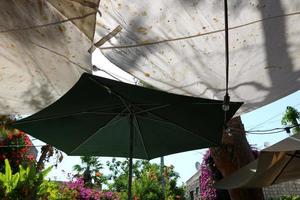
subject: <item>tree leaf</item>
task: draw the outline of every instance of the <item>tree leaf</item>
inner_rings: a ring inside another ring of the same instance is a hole
[[[5,159],[5,177],[6,181],[10,181],[12,178],[12,172],[11,167],[9,163],[8,159]]]

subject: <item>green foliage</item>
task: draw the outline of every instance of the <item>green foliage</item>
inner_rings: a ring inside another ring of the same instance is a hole
[[[11,167],[8,160],[6,158],[5,160],[5,172],[4,174],[0,172],[0,183],[2,184],[1,191],[2,189],[2,193],[7,194],[11,193],[17,186],[19,179],[19,173],[17,173],[13,175],[12,172]]]
[[[93,156],[82,156],[81,159],[81,164],[83,165],[75,165],[73,166],[73,170],[77,172],[77,176],[82,176],[84,177],[84,181],[86,186],[92,188],[92,187],[96,187],[100,189],[102,188],[102,184],[107,182],[107,178],[100,172],[103,168],[103,166],[99,159],[99,157]]]
[[[9,161],[6,158],[5,163],[5,173],[0,173],[0,199],[20,199],[21,196],[23,200],[24,199],[42,199],[43,196],[49,199],[56,199],[54,196],[55,191],[54,188],[57,187],[53,184],[50,184],[49,181],[44,180],[45,176],[51,171],[52,167],[48,168],[42,172],[38,172],[34,166],[24,168],[23,166],[19,165],[19,171],[13,174]]]
[[[300,132],[300,128],[298,122],[298,121],[300,118],[300,113],[294,108],[290,106],[289,105],[286,109],[286,111],[281,121],[282,125],[297,126],[292,129],[293,134],[295,134],[299,132]]]
[[[159,166],[155,165],[152,165],[148,163],[143,163],[144,165],[140,172],[138,176],[136,176],[136,180],[139,180],[133,182],[133,194],[134,194],[141,199],[146,199],[153,200],[162,199],[163,194],[162,193],[162,189],[160,180],[158,180],[160,176],[159,171]]]
[[[284,196],[283,196],[279,198],[272,198],[268,200],[300,200],[300,196],[298,195],[286,195]]]
[[[61,199],[63,197],[70,197],[69,195],[67,196],[65,195],[61,192],[59,184],[55,182],[44,180],[38,188],[37,195],[40,199],[54,200]],[[63,198],[63,199],[67,199],[65,198]]]
[[[4,166],[5,168],[4,160],[7,159],[10,161],[11,170],[14,172],[18,171],[18,166],[21,164],[26,165],[30,165],[35,162],[35,155],[31,154],[30,150],[32,145],[31,141],[28,136],[23,132],[16,129],[11,129],[4,126],[0,126],[0,171],[4,173]]]
[[[152,164],[148,161],[137,161],[133,163],[133,182],[132,186],[133,196],[135,199],[144,200],[142,199],[152,200],[163,199],[162,184],[162,175],[160,171],[160,166],[156,164]],[[110,162],[106,162],[111,172],[110,178],[113,183],[109,184],[109,189],[113,191],[121,193],[121,199],[127,199],[128,170],[128,160],[121,162],[114,159]],[[174,200],[179,196],[184,200],[184,190],[183,186],[179,187],[176,184],[179,177],[179,173],[175,172],[173,167],[166,167],[165,165],[163,175],[165,179],[166,191],[166,199],[170,199]]]

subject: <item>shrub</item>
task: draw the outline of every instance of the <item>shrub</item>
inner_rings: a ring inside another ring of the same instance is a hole
[[[4,172],[4,160],[7,159],[9,160],[11,168],[13,172],[18,171],[20,163],[21,164],[25,166],[26,165],[30,165],[34,163],[35,161],[35,155],[30,154],[30,148],[32,148],[32,144],[31,141],[27,135],[23,132],[16,129],[6,129],[2,127],[0,129],[0,171]]]
[[[56,199],[53,194],[53,190],[56,186],[44,180],[45,176],[49,173],[52,168],[51,167],[41,172],[37,172],[35,167],[30,167],[28,166],[25,168],[19,165],[19,169],[17,172],[13,173],[9,162],[6,158],[4,162],[5,163],[4,172],[0,172],[0,195],[1,199],[44,199],[41,197],[47,197],[47,199]],[[47,189],[46,187],[52,187],[52,190]],[[48,198],[52,196],[54,198]]]
[[[70,195],[74,197],[71,199],[90,200],[119,200],[120,198],[118,194],[110,191],[103,191],[86,187],[84,181],[83,177],[78,177],[73,180],[74,181],[66,182],[66,183],[62,185],[61,190],[65,195],[66,196]]]
[[[200,189],[201,187],[200,193],[201,199],[206,200],[218,200],[218,199],[222,200],[226,200],[226,199],[230,200],[230,198],[229,194],[227,190],[223,190],[215,189],[213,186],[214,182],[219,180],[223,178],[222,174],[220,172],[215,165],[214,161],[211,155],[211,151],[209,149],[204,156],[201,165],[201,170],[200,168],[201,173],[200,178]],[[259,154],[259,153],[256,148],[252,148],[252,152],[255,158],[257,158]]]

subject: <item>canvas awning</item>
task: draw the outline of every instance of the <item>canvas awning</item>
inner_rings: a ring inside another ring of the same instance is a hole
[[[220,181],[215,184],[216,188],[224,189],[241,188],[259,188],[287,181],[295,180],[300,178],[300,133],[293,136],[291,136],[261,151],[261,152],[257,160],[254,161],[243,167],[236,172]]]
[[[100,9],[103,17],[98,18],[96,32],[98,38],[115,35],[99,48],[108,59],[119,67],[150,84],[165,91],[201,97],[223,100],[225,85],[224,26],[224,12],[223,1],[215,0],[210,1],[192,0],[165,1],[155,0],[150,2],[146,0],[119,0],[115,1],[103,0],[100,4]],[[246,0],[238,1],[229,1],[229,29],[230,61],[229,84],[232,100],[245,102],[241,113],[249,111],[267,104],[298,90],[300,85],[300,59],[299,55],[300,31],[300,2],[296,0],[285,1],[281,0],[271,0],[261,1]]]
[[[0,50],[1,54],[0,65],[1,69],[0,80],[0,114],[30,114],[45,107],[67,91],[78,79],[82,71],[91,71],[90,54],[86,51],[90,49],[96,22],[96,32],[94,41],[108,59],[119,67],[147,83],[165,91],[194,96],[222,100],[224,95],[225,81],[224,33],[223,1],[215,0],[210,1],[192,0],[165,1],[157,0],[152,1],[140,0],[103,0],[98,8],[103,15],[95,20],[99,0],[30,0],[25,2],[21,0],[1,1]],[[240,114],[265,105],[298,90],[300,63],[299,55],[300,11],[300,2],[296,0],[269,0],[263,1],[243,0],[241,1],[229,1],[230,68],[229,79],[230,94],[233,101],[245,101]]]
[[[88,51],[92,43],[99,0],[32,0],[11,0],[11,1],[0,1],[0,110],[0,114],[31,114],[43,108],[56,100],[73,86],[83,72],[91,72],[91,56]]]

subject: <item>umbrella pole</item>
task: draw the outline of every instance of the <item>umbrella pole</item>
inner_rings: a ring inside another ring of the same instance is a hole
[[[162,181],[161,179],[162,186],[162,190],[163,198],[162,196],[163,199],[161,200],[165,200],[165,184],[164,169],[164,158],[162,155],[161,160],[160,166]]]
[[[133,134],[134,136],[133,131],[133,116],[134,115],[130,114],[130,130],[129,147],[129,169],[128,186],[128,200],[132,200],[132,190],[131,192],[132,186],[132,170],[133,160],[132,162],[133,154]]]

